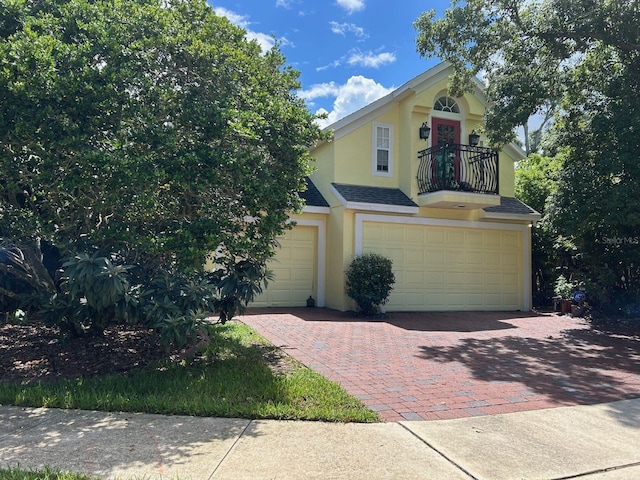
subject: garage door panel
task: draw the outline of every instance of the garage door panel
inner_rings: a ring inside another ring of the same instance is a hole
[[[456,245],[460,246],[464,245],[464,232],[462,231],[451,230],[447,230],[447,244],[450,245]]]
[[[426,243],[433,246],[438,245],[444,245],[446,239],[444,230],[438,229],[430,229],[426,231]]]
[[[425,253],[426,253],[424,249],[408,248],[405,251],[405,261],[407,265],[414,263],[422,265],[425,261]]]
[[[482,247],[484,243],[485,236],[484,236],[483,232],[466,232],[465,245],[470,248],[477,247]]]
[[[511,266],[515,266],[518,264],[519,260],[518,256],[514,252],[513,254],[505,253],[502,257],[502,264],[505,265]]]
[[[405,230],[405,241],[409,244],[416,244],[420,245],[424,244],[425,239],[424,238],[424,232],[416,229],[410,230]]]
[[[426,261],[428,265],[434,266],[441,266],[445,264],[445,254],[444,250],[436,249],[432,250],[426,250]]]
[[[445,252],[445,258],[446,262],[450,267],[454,267],[456,265],[464,265],[464,251],[456,249],[453,249]]]
[[[502,246],[505,247],[512,247],[516,248],[519,246],[520,240],[520,236],[518,233],[512,232],[508,232],[501,236],[502,242]]]
[[[298,225],[278,238],[279,246],[276,250],[276,256],[266,265],[274,273],[274,279],[269,284],[263,293],[252,302],[251,306],[305,306],[309,295],[316,296],[316,289],[315,280],[317,273],[317,227]]]
[[[292,280],[292,273],[290,269],[286,268],[271,268],[272,272],[273,272],[274,278],[278,279],[279,283],[286,281]]]
[[[464,257],[464,264],[470,266],[476,266],[476,268],[483,266],[482,251],[467,251],[463,253]]]
[[[394,243],[405,242],[404,232],[401,228],[396,230],[392,229],[386,229],[384,237],[383,237],[386,242]]]
[[[404,283],[408,285],[414,285],[420,287],[425,284],[425,273],[422,271],[408,271],[404,270]]]
[[[392,259],[396,283],[386,310],[511,310],[521,308],[523,291],[522,233],[513,231],[430,226],[375,223],[376,228],[370,228],[374,223],[363,222],[363,250],[380,253]]]

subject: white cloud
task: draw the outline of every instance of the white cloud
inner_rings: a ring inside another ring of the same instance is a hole
[[[361,76],[353,76],[348,79],[347,84],[339,85],[334,82],[313,85],[307,90],[299,92],[300,97],[306,100],[312,100],[318,98],[335,97],[333,104],[333,109],[329,112],[325,109],[321,108],[315,113],[327,113],[327,119],[317,121],[321,127],[325,127],[369,104],[391,92],[394,88],[387,88],[371,79]]]
[[[316,67],[316,71],[322,71],[326,70],[330,68],[336,68],[340,66],[341,65],[341,61],[339,60],[335,60],[329,64],[318,67]]]
[[[265,52],[272,48],[274,46],[275,42],[274,38],[271,36],[263,33],[247,30],[247,39],[251,41],[255,39],[260,46],[262,51]]]
[[[252,24],[247,17],[236,13],[223,7],[214,7],[214,11],[217,16],[225,17],[233,24],[246,30],[246,38],[250,41],[255,40],[260,46],[262,51],[266,52],[274,46],[275,42],[274,38],[270,35],[265,33],[253,31],[248,26]],[[286,39],[284,41],[286,44]]]
[[[246,17],[238,14],[223,7],[214,7],[214,11],[216,15],[222,17],[226,17],[229,21],[235,25],[246,29],[250,23]]]
[[[397,59],[395,53],[385,52],[380,53],[366,52],[364,53],[358,50],[352,50],[346,55],[328,64],[322,66],[316,67],[316,71],[323,71],[332,68],[336,68],[346,64],[352,66],[356,66],[370,68],[378,68],[385,65],[394,63]]]
[[[325,83],[312,85],[310,89],[301,91],[300,91],[298,96],[306,100],[312,100],[316,98],[320,98],[333,96],[337,96],[339,92],[340,88],[335,82]]]
[[[365,8],[365,4],[364,0],[337,0],[337,4],[344,9],[350,14],[364,9]]]
[[[345,36],[347,32],[348,33],[353,33],[357,37],[363,39],[368,38],[368,36],[365,32],[363,28],[351,23],[343,23],[341,24],[331,20],[330,24],[332,32]]]
[[[366,67],[377,68],[383,65],[394,63],[396,60],[395,54],[388,52],[384,52],[377,54],[370,52],[365,53],[356,51],[351,53],[347,61],[348,65],[354,65]]]

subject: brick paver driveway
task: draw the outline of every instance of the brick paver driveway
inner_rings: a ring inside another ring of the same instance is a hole
[[[368,321],[328,309],[248,310],[240,320],[251,326],[290,355],[323,375],[337,382],[388,421],[445,419],[537,409],[569,405],[598,403],[640,397],[640,338],[636,336],[608,335],[591,330],[584,320],[550,314],[541,315],[508,312],[418,313],[390,313],[385,320]]]

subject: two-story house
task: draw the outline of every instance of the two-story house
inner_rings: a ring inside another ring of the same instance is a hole
[[[477,80],[474,91],[459,99],[447,95],[447,80],[452,67],[440,63],[386,96],[327,127],[334,132],[331,140],[318,145],[312,151],[317,167],[308,180],[308,190],[302,194],[307,204],[302,214],[292,216],[297,225],[280,239],[280,249],[270,265],[276,278],[252,306],[304,306],[311,295],[316,305],[341,310],[352,310],[356,305],[345,293],[345,270],[355,256],[364,252],[378,252],[392,259],[396,283],[386,306],[386,311],[497,310],[529,310],[531,306],[530,227],[541,215],[514,198],[514,163],[525,155],[515,143],[497,151],[484,144],[486,140],[478,134],[486,104],[481,83]]]

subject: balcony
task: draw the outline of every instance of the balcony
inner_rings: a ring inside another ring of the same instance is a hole
[[[500,203],[499,190],[498,152],[493,149],[476,146],[451,144],[436,146],[420,151],[418,155],[420,162],[417,176],[419,196],[418,205],[440,208],[474,209],[497,205]]]

